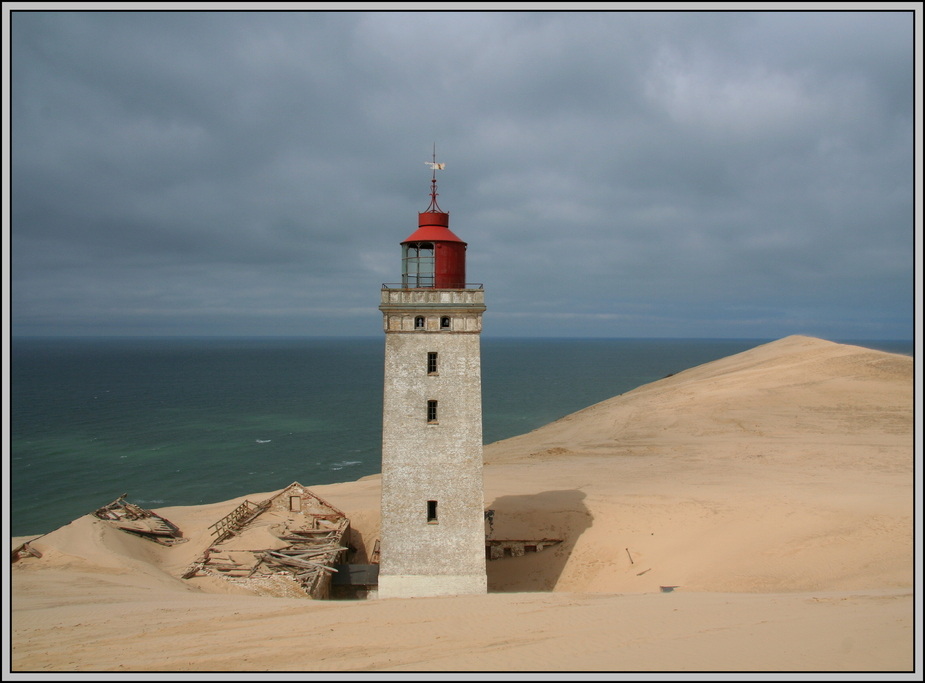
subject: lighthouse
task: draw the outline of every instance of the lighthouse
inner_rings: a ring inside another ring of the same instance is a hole
[[[381,298],[385,344],[383,411],[379,598],[487,593],[483,487],[480,335],[485,307],[483,286],[466,283],[466,244],[449,229],[449,214],[438,207],[436,171],[444,168],[433,158],[429,207],[418,215],[418,228],[401,243],[401,283],[382,285]]]

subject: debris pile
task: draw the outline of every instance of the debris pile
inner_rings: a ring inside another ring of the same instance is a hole
[[[491,560],[496,560],[505,557],[520,557],[531,552],[539,552],[551,546],[561,543],[563,539],[552,539],[547,538],[536,540],[514,540],[486,539],[486,559]]]
[[[14,563],[25,557],[29,556],[38,558],[42,558],[42,553],[30,545],[30,542],[27,541],[14,548],[11,555],[11,561]]]
[[[111,503],[98,509],[93,513],[96,517],[109,523],[121,530],[164,545],[173,545],[187,541],[178,527],[168,520],[151,511],[125,501],[127,494],[123,494]]]
[[[330,597],[331,575],[338,571],[333,565],[343,563],[351,548],[344,544],[350,529],[349,520],[342,512],[295,481],[287,488],[259,504],[246,501],[210,527],[216,537],[211,544],[183,575],[184,580],[200,575],[218,576],[261,592],[261,586],[269,585],[267,579],[281,575],[287,576],[298,584],[303,592],[316,600]],[[273,547],[254,547],[259,539],[267,543],[267,532],[271,538]]]

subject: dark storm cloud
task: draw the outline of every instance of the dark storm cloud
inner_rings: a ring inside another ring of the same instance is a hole
[[[415,214],[427,207],[431,143],[447,166],[440,176],[440,207],[451,212],[451,228],[469,242],[469,280],[486,282],[486,334],[773,337],[798,332],[835,338],[912,336],[913,162],[912,13],[817,13],[141,12],[15,12],[12,17],[12,308],[15,333],[377,334],[379,283],[399,279],[399,242],[415,229]]]

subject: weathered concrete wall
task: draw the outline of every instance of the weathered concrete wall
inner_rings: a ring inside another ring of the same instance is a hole
[[[486,592],[484,517],[482,478],[482,438],[480,346],[481,313],[484,307],[482,290],[384,290],[382,306],[386,335],[383,422],[381,552],[380,556],[379,597],[406,597],[468,593]],[[427,401],[437,401],[437,420],[429,423]],[[437,372],[428,373],[428,352],[437,352]],[[428,521],[428,501],[437,501],[437,521]],[[414,318],[423,315],[428,323],[415,331]],[[450,316],[450,328],[440,329],[440,317]],[[394,300],[403,291],[407,300]]]
[[[481,332],[481,314],[485,310],[483,290],[437,290],[405,289],[382,289],[380,309],[383,313],[384,332],[472,332],[477,333]],[[451,326],[449,330],[441,328],[440,319],[445,316],[451,317]],[[415,327],[415,317],[424,317],[425,325],[423,329]]]

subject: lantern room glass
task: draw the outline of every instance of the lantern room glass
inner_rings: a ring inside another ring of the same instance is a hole
[[[402,279],[403,287],[410,288],[433,288],[435,284],[434,243],[429,242],[415,242],[403,245],[403,266]]]

